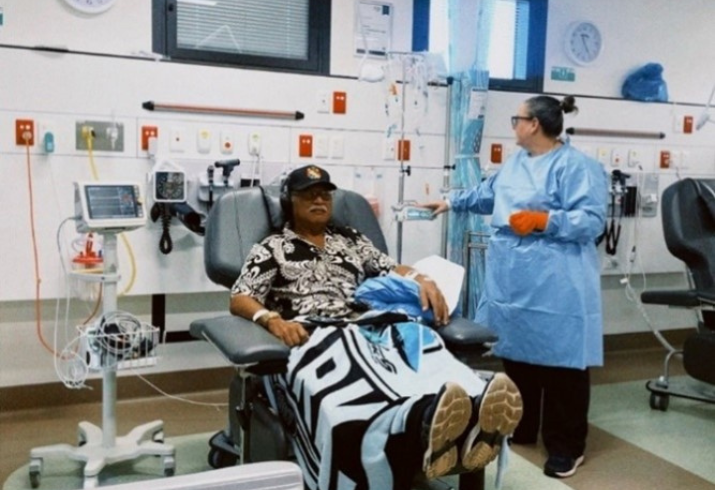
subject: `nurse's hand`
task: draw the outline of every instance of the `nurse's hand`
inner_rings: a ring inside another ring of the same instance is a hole
[[[535,211],[523,210],[511,214],[509,218],[509,223],[516,234],[523,236],[527,235],[535,231],[542,231],[546,229],[548,222],[549,213],[545,211]]]
[[[431,202],[418,204],[418,206],[424,208],[432,210],[434,217],[445,212],[449,210],[449,206],[447,201],[435,201]]]
[[[423,311],[431,308],[433,312],[434,320],[436,326],[443,326],[448,324],[450,319],[449,308],[445,299],[442,293],[433,280],[427,276],[420,274],[415,277],[415,281],[420,285],[420,300]]]

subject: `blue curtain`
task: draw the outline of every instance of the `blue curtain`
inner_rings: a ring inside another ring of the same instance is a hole
[[[488,59],[489,44],[495,0],[449,0],[449,36],[450,64],[449,71],[453,81],[451,90],[450,145],[454,170],[449,184],[452,189],[474,188],[481,180],[481,168],[479,156],[485,117],[484,112],[489,84]],[[466,234],[470,232],[489,232],[481,216],[468,213],[449,213],[447,252],[450,260],[464,265]],[[478,299],[483,287],[484,269],[478,254],[470,248],[471,259],[465,280],[465,288],[469,291],[463,316],[474,319]]]

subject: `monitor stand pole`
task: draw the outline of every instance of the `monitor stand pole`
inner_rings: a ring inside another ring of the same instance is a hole
[[[59,444],[31,449],[29,473],[32,488],[37,488],[40,484],[43,462],[44,457],[59,455],[68,457],[73,460],[84,462],[84,480],[83,489],[94,488],[99,485],[99,473],[107,465],[134,459],[147,455],[162,456],[164,476],[172,476],[175,471],[175,447],[163,443],[163,422],[158,420],[135,427],[125,436],[116,438],[116,408],[117,361],[103,362],[102,371],[103,376],[102,393],[102,428],[86,421],[80,422],[78,426],[78,447],[67,444]],[[103,286],[103,314],[117,311],[117,284],[119,280],[117,253],[117,234],[110,232],[99,232],[103,235],[104,267],[103,273],[98,275],[82,275],[82,279],[100,281]]]

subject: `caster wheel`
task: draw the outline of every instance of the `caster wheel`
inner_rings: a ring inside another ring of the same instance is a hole
[[[165,456],[163,460],[164,468],[164,477],[170,477],[175,475],[176,464],[174,456]]]
[[[228,467],[236,465],[238,461],[238,457],[234,455],[218,449],[213,448],[209,451],[208,458],[208,463],[212,468],[217,469]]]
[[[30,483],[32,488],[39,488],[41,481],[42,463],[42,459],[31,460],[29,467],[29,475]]]
[[[83,488],[85,489],[96,488],[99,486],[98,482],[98,478],[97,476],[89,477],[85,476]]]
[[[40,486],[41,480],[41,476],[39,472],[36,472],[30,471],[29,476],[31,488],[37,488]]]
[[[650,408],[656,410],[667,411],[669,403],[669,395],[660,395],[655,393],[651,393],[650,398]]]

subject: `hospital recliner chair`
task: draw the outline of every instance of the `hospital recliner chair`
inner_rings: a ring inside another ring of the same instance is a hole
[[[235,366],[237,373],[229,388],[229,426],[214,435],[210,441],[209,464],[216,468],[241,463],[290,459],[290,442],[280,423],[280,417],[268,404],[259,376],[285,371],[289,350],[282,342],[257,324],[242,318],[228,315],[223,317],[197,320],[191,323],[190,330],[193,337],[209,341]],[[204,249],[205,269],[212,282],[231,288],[252,246],[282,226],[283,220],[280,208],[277,187],[252,187],[239,189],[224,195],[214,204],[207,219]],[[352,226],[368,236],[380,250],[387,252],[386,241],[371,207],[364,197],[354,192],[340,189],[335,192],[333,207],[333,220],[335,224]],[[487,350],[485,344],[496,340],[491,330],[461,318],[438,330],[450,350],[464,351]],[[459,490],[478,490],[484,487],[484,470],[471,472],[456,467],[453,473],[459,473]]]
[[[659,378],[648,382],[647,387],[650,392],[650,408],[667,411],[670,396],[682,397],[715,404],[715,344],[715,179],[695,179],[687,178],[674,183],[664,190],[661,203],[663,231],[669,252],[686,264],[691,290],[677,290],[645,291],[640,297],[644,304],[650,304],[697,309],[699,319],[696,331],[687,337],[681,350],[670,348],[666,356],[663,375]],[[682,357],[684,369],[689,376],[706,384],[669,380],[669,363],[673,357]]]

